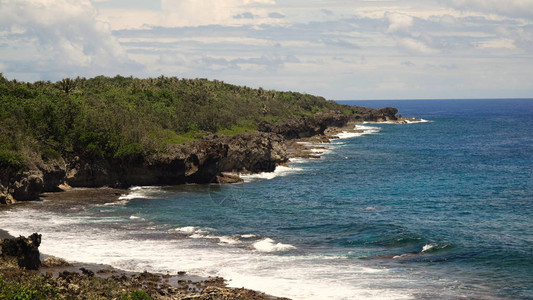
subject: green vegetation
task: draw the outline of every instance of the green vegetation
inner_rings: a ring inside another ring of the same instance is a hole
[[[152,300],[153,298],[149,296],[146,292],[142,291],[131,291],[131,292],[124,294],[121,298],[121,300]]]
[[[147,154],[163,151],[171,144],[180,144],[199,138],[207,133],[230,134],[256,130],[258,124],[263,121],[273,122],[293,117],[312,116],[319,112],[333,109],[351,112],[347,108],[320,97],[292,92],[281,92],[237,86],[218,81],[209,81],[205,79],[183,79],[163,77],[145,79],[117,76],[112,78],[101,76],[90,79],[82,78],[64,79],[55,83],[42,81],[28,83],[5,79],[0,73],[0,167],[21,168],[26,162],[28,157],[39,157],[45,161],[76,154],[88,158],[102,158],[123,161],[133,160]]]
[[[56,288],[51,285],[50,279],[44,276],[36,276],[25,273],[10,273],[12,277],[8,278],[0,275],[0,300],[29,300],[52,299],[56,298],[58,292]]]
[[[104,278],[93,276],[89,276],[72,273],[62,277],[56,278],[52,276],[44,275],[38,273],[15,269],[0,269],[0,300],[37,300],[60,299],[110,299],[133,300],[151,300],[153,299],[147,292],[140,289],[139,283],[128,279],[124,280],[111,278]]]
[[[10,169],[16,171],[23,169],[25,165],[25,161],[22,155],[19,153],[12,151],[0,150],[0,168],[5,169]]]

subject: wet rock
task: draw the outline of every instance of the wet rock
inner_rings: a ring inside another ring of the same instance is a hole
[[[232,184],[244,182],[242,181],[244,180],[237,175],[225,174],[221,174],[223,175],[217,176],[217,182],[221,184]]]
[[[55,267],[63,267],[72,265],[63,259],[52,256],[50,256],[48,257],[42,261],[42,267],[52,268]]]
[[[83,267],[78,270],[82,271],[82,274],[87,276],[90,277],[94,277],[95,274],[94,273],[92,270],[89,270]]]

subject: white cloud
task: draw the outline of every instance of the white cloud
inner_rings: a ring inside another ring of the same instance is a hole
[[[466,11],[476,11],[486,13],[491,13],[505,16],[527,18],[531,21],[533,17],[533,0],[445,0],[444,2],[456,9]]]
[[[398,45],[404,49],[410,52],[417,54],[422,54],[426,55],[433,54],[439,52],[434,49],[433,49],[421,41],[413,38],[402,38],[398,41]]]
[[[503,38],[505,39],[500,39],[484,41],[479,43],[478,46],[480,48],[491,48],[510,49],[515,49],[516,47],[514,44],[515,41],[511,39],[507,39]]]
[[[387,31],[389,33],[397,33],[408,32],[408,30],[413,24],[413,19],[411,16],[399,13],[393,12],[394,13],[386,12],[384,17],[388,20],[389,24]]]
[[[50,72],[60,76],[75,75],[95,75],[101,73],[119,72],[123,65],[132,65],[126,54],[111,32],[107,24],[95,21],[96,11],[89,0],[37,0],[33,1],[13,0],[6,0],[1,3],[0,18],[0,29],[9,30],[10,34],[1,38],[6,42],[26,53],[31,52],[38,55],[25,63],[29,65],[37,62],[42,73]],[[19,61],[17,68],[21,68],[24,63]],[[24,32],[24,39],[20,39],[20,32]]]
[[[192,26],[211,25],[216,24],[220,25],[241,24],[247,21],[244,19],[254,19],[252,18],[243,18],[237,19],[234,17],[243,14],[252,15],[264,15],[260,12],[264,10],[256,7],[250,8],[257,4],[268,5],[273,5],[276,1],[268,0],[183,0],[179,1],[169,0],[162,0],[162,11],[164,12],[166,24],[172,24],[175,26]]]
[[[54,80],[67,76],[115,75],[154,76],[206,77],[249,86],[309,92],[331,98],[427,98],[456,96],[461,97],[497,95],[499,90],[511,91],[505,82],[513,82],[516,92],[507,97],[531,95],[533,90],[528,79],[532,78],[533,28],[530,5],[532,1],[504,0],[404,0],[400,1],[328,0],[305,1],[300,0],[152,0],[0,0],[0,70],[10,78],[25,80],[47,79]],[[472,82],[478,84],[479,90],[471,90]],[[457,83],[470,83],[462,86]]]

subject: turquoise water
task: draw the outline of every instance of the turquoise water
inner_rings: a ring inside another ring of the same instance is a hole
[[[333,141],[320,159],[298,160],[272,174],[251,177],[242,185],[224,185],[132,188],[119,202],[106,205],[88,205],[82,209],[59,214],[52,212],[36,217],[37,206],[46,206],[46,202],[2,213],[0,226],[17,235],[36,230],[45,233],[50,242],[42,242],[44,252],[76,260],[107,263],[127,269],[172,272],[183,270],[202,275],[219,275],[229,279],[231,285],[255,288],[275,295],[306,299],[403,298],[426,299],[476,298],[481,299],[533,299],[533,113],[533,100],[487,100],[351,101],[345,103],[376,107],[396,106],[404,116],[419,117],[430,121],[416,124],[363,124],[367,134]],[[76,239],[81,235],[85,237],[83,244]],[[60,242],[72,245],[67,250]]]

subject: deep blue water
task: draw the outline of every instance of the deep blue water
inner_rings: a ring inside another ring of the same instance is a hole
[[[375,107],[394,106],[405,116],[424,118],[430,122],[411,124],[364,124],[373,134],[334,141],[322,158],[293,163],[288,171],[270,179],[255,179],[240,185],[134,188],[121,205],[95,206],[63,216],[72,229],[48,230],[58,241],[83,232],[93,239],[95,250],[86,252],[86,260],[104,262],[131,269],[152,269],[158,271],[186,269],[196,273],[222,275],[240,284],[281,296],[300,298],[420,298],[533,299],[533,99],[491,100],[348,101],[344,103]],[[165,259],[126,251],[130,241],[149,252],[164,253]],[[58,227],[43,218],[30,229],[45,230]],[[47,250],[67,257],[69,252],[50,246]],[[115,234],[112,241],[101,236]],[[331,292],[323,288],[322,283],[331,287]],[[0,226],[10,229],[7,221]]]

